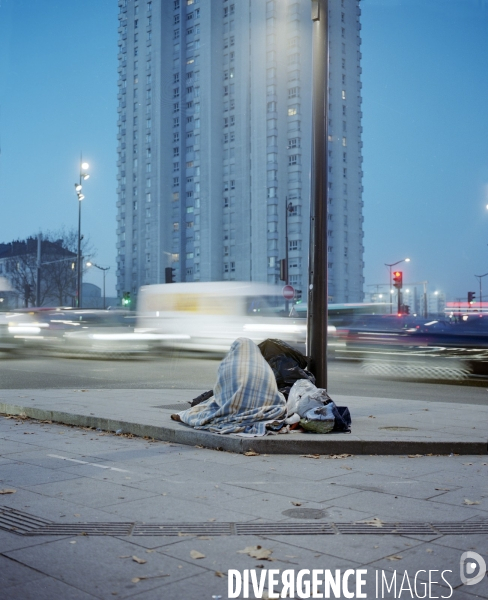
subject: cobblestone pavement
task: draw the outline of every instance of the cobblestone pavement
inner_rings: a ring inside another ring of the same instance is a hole
[[[488,561],[488,460],[486,456],[327,456],[261,455],[247,456],[14,418],[0,418],[0,597],[4,600],[55,600],[125,598],[187,600],[228,598],[228,570],[255,569],[258,576],[266,570],[305,569],[366,569],[366,585],[361,589],[369,597],[399,598],[381,587],[382,577],[390,583],[396,570],[397,588],[410,582],[413,592],[403,591],[400,598],[425,597],[488,598],[488,578],[473,586],[461,583],[460,556],[470,549]],[[380,574],[380,592],[376,592],[376,574]]]

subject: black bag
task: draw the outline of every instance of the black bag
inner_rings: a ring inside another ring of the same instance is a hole
[[[300,379],[307,379],[315,385],[315,377],[308,369],[308,359],[300,352],[282,340],[274,339],[267,339],[258,345],[263,356],[270,366],[274,373],[277,384],[278,390],[287,398],[291,388],[296,381]]]
[[[334,427],[332,431],[337,432],[350,433],[352,421],[350,413],[348,407],[339,406],[335,406],[333,410],[335,421]]]

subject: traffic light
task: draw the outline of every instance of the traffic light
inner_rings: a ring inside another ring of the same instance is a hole
[[[283,281],[287,282],[287,270],[286,259],[281,259],[280,262],[280,280]]]
[[[124,292],[122,300],[122,305],[125,307],[130,307],[131,301],[130,292]]]
[[[175,278],[175,269],[170,267],[166,267],[165,270],[165,283],[173,283],[176,281]]]
[[[474,302],[475,296],[475,292],[470,292],[472,291],[468,292],[468,303],[470,303]]]
[[[396,271],[394,272],[393,273],[393,286],[396,288],[400,290],[402,288],[403,284],[403,273],[400,271]]]

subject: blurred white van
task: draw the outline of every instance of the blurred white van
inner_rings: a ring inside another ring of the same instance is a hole
[[[280,287],[262,283],[226,281],[208,282],[161,284],[144,286],[138,291],[136,332],[161,335],[161,343],[169,347],[192,350],[226,352],[237,337],[248,337],[258,343],[269,337],[282,339],[296,345],[304,344],[306,333],[306,319],[285,317],[285,304]]]

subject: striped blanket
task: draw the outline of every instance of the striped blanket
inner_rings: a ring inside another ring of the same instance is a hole
[[[219,366],[217,381],[214,387],[214,396],[205,401],[178,414],[181,421],[197,429],[204,429],[215,433],[228,434],[228,433],[261,436],[268,432],[266,424],[277,420],[282,421],[286,418],[286,402],[284,396],[278,392],[276,381],[273,372],[263,357],[257,345],[247,338],[238,338],[232,345],[230,350]]]

